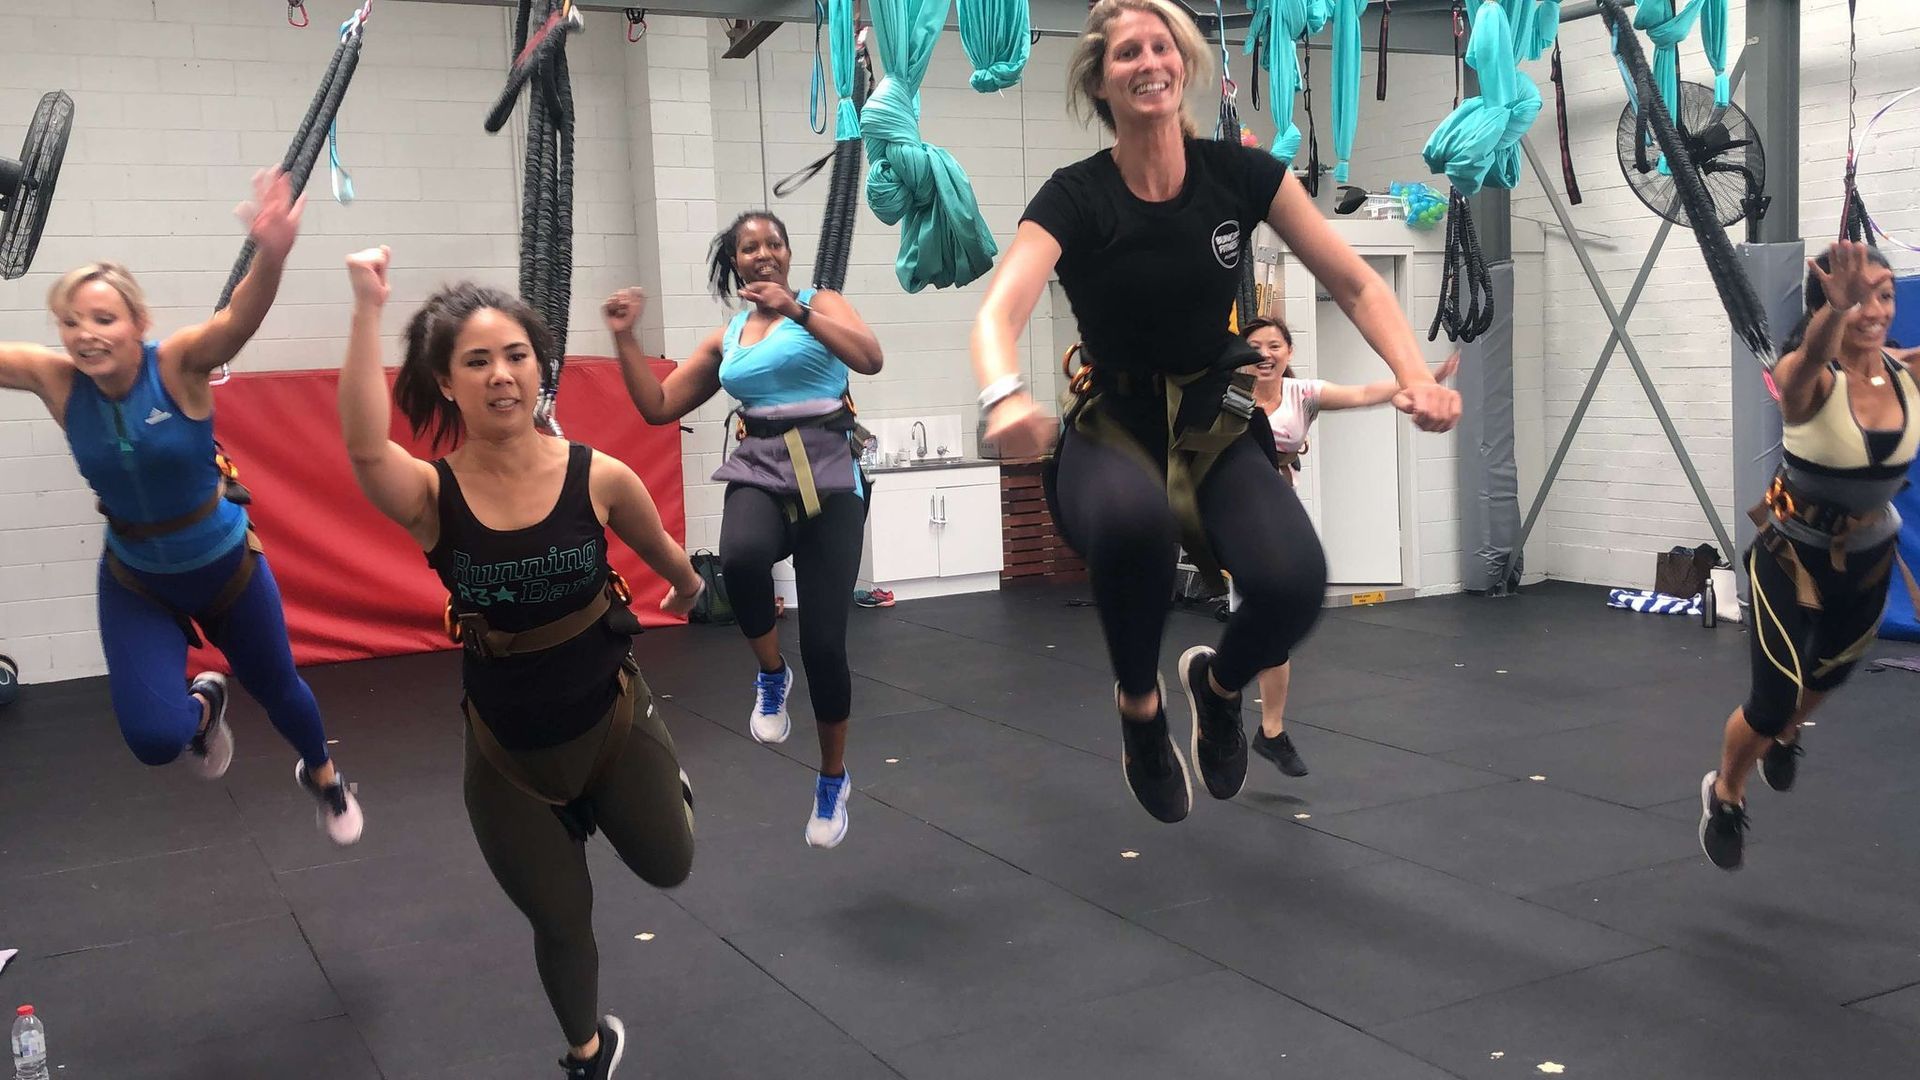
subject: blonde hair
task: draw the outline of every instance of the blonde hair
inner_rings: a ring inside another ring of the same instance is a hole
[[[48,293],[47,308],[58,318],[65,318],[73,295],[78,289],[89,282],[100,281],[112,288],[123,298],[136,324],[146,324],[149,320],[149,312],[143,292],[126,267],[114,262],[102,261],[87,264],[67,272],[53,284]]]
[[[1077,42],[1067,68],[1068,104],[1074,114],[1081,117],[1096,116],[1110,133],[1114,131],[1113,114],[1109,103],[1097,95],[1104,80],[1104,62],[1109,43],[1106,27],[1125,11],[1138,11],[1158,16],[1169,30],[1185,69],[1185,83],[1181,88],[1183,103],[1181,118],[1183,134],[1196,137],[1199,130],[1186,106],[1186,96],[1196,87],[1209,86],[1214,75],[1213,54],[1191,16],[1170,0],[1100,0],[1091,7],[1083,34]]]

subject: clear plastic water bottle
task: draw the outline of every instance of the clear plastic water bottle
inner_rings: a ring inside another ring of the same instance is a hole
[[[23,1005],[18,1008],[11,1035],[11,1043],[15,1080],[49,1080],[47,1048],[44,1028],[31,1005]]]

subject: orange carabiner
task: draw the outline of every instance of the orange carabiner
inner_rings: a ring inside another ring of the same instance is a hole
[[[450,641],[457,644],[463,642],[463,637],[460,626],[455,617],[452,599],[449,595],[443,614],[443,629]]]
[[[631,605],[633,595],[630,587],[619,572],[609,567],[607,588],[618,602],[623,605]]]

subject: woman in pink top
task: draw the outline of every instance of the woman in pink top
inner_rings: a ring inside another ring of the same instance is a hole
[[[1263,358],[1250,369],[1256,377],[1254,399],[1268,415],[1280,473],[1291,484],[1307,445],[1307,431],[1319,412],[1375,406],[1390,402],[1400,385],[1391,379],[1353,387],[1289,375],[1293,345],[1290,331],[1280,319],[1260,318],[1249,321],[1242,334]],[[1260,732],[1253,741],[1253,749],[1290,777],[1307,776],[1308,769],[1284,728],[1284,710],[1290,682],[1291,660],[1260,672],[1258,679],[1262,715]],[[1457,370],[1459,359],[1456,353],[1434,371],[1435,381],[1443,383]]]

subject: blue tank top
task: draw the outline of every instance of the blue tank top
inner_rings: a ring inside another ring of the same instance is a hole
[[[110,400],[91,379],[76,371],[64,418],[67,439],[79,469],[113,518],[135,523],[161,522],[188,514],[211,498],[221,479],[215,459],[212,419],[190,420],[166,391],[159,368],[157,342],[146,342],[134,386],[123,400]],[[244,541],[249,520],[241,506],[223,500],[211,515],[178,532],[143,540],[126,540],[107,530],[107,547],[130,568],[151,573],[184,573],[210,564]]]
[[[848,368],[802,326],[783,318],[775,322],[760,341],[744,346],[739,339],[752,309],[737,312],[724,331],[719,379],[725,391],[749,409],[794,404],[813,400],[838,399],[848,391]],[[817,291],[809,288],[796,295],[799,301],[806,304]]]

